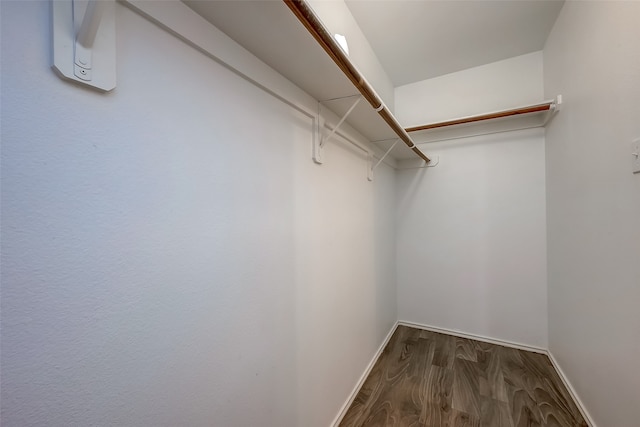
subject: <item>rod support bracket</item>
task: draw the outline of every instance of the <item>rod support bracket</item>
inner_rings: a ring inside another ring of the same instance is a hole
[[[358,95],[356,100],[346,112],[336,125],[331,130],[328,134],[326,134],[327,130],[325,125],[326,121],[322,114],[322,103],[318,101],[318,114],[316,135],[313,141],[313,150],[312,157],[315,163],[319,164],[323,164],[323,155],[324,147],[329,140],[334,136],[340,127],[362,99],[362,95]]]
[[[372,152],[368,152],[367,157],[367,177],[368,181],[373,181],[374,174],[374,170],[377,165],[374,165],[374,156]]]
[[[563,102],[562,95],[557,95],[557,96],[552,104],[554,109],[556,112],[560,110]]]
[[[361,95],[356,98],[355,101],[329,133],[329,134],[323,137],[320,142],[320,145],[323,146],[333,137],[340,127],[344,122],[359,103],[362,99]]]
[[[324,160],[324,148],[322,142],[322,134],[325,127],[325,120],[321,113],[321,107],[319,103],[319,111],[317,117],[315,121],[315,129],[313,138],[312,147],[312,157],[313,161],[317,164],[322,164]]]

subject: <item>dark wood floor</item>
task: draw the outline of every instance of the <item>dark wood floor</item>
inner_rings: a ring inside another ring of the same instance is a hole
[[[587,426],[579,411],[550,362],[545,355],[407,327],[399,325],[339,426],[346,427],[402,426],[421,427],[485,426],[489,427],[557,426],[564,427]]]

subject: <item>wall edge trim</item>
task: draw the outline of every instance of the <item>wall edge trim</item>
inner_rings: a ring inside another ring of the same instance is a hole
[[[396,321],[373,356],[363,373],[348,396],[347,399],[330,425],[332,427],[338,427],[356,397],[362,386],[372,370],[391,338],[400,324]]]
[[[597,427],[597,426],[590,414],[566,375],[555,358],[550,350],[547,350],[546,353],[550,360],[552,364],[575,403],[589,427]]]
[[[542,354],[547,354],[548,350],[544,348],[525,344],[511,341],[488,337],[471,333],[467,333],[459,330],[444,328],[401,320],[398,323],[402,325],[435,332],[466,338],[489,343],[499,345]]]

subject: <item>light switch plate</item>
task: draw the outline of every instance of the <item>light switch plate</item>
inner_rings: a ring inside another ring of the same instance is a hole
[[[632,142],[631,147],[632,151],[631,152],[633,159],[632,161],[633,173],[640,173],[640,138],[637,138]]]

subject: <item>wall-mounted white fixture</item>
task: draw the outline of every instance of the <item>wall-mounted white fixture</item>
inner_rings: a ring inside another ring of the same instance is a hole
[[[334,34],[334,37],[344,52],[348,55],[349,55],[349,48],[347,42],[346,36],[339,34]]]
[[[52,68],[63,78],[91,86],[103,91],[108,91],[114,89],[116,85],[116,49],[115,26],[115,0],[52,0],[53,58]]]

